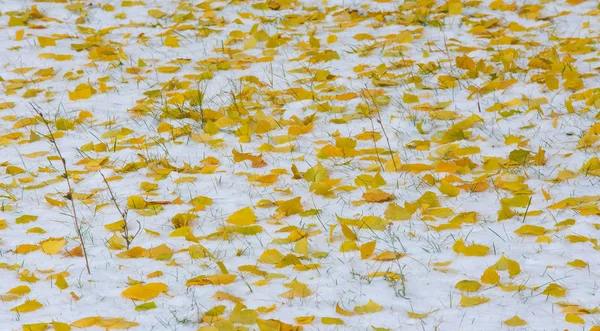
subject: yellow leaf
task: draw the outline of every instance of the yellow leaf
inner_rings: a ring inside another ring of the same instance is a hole
[[[503,322],[506,325],[511,326],[513,327],[526,325],[527,323],[526,321],[515,315],[515,316],[512,317],[508,319]]]
[[[232,295],[225,292],[217,291],[213,297],[214,298],[218,300],[228,300],[236,303],[239,302],[243,302],[243,299]]]
[[[72,298],[76,301],[79,301],[80,299],[80,297],[78,295],[71,291],[70,294]]]
[[[546,233],[546,229],[544,227],[531,225],[524,225],[522,226],[516,230],[514,232],[521,235],[533,235],[538,236],[543,235]]]
[[[132,286],[124,290],[121,294],[125,297],[133,300],[146,301],[150,300],[157,297],[161,293],[166,293],[168,288],[165,284],[158,282],[156,283],[140,284]]]
[[[46,196],[45,195],[45,200],[51,205],[53,206],[64,207],[66,206],[66,202],[58,200],[53,199]]]
[[[412,43],[413,39],[413,36],[411,32],[409,31],[403,31],[397,35],[396,40],[399,43]]]
[[[548,236],[539,236],[536,240],[536,242],[543,243],[550,243],[552,241],[550,237]]]
[[[308,256],[308,242],[307,238],[303,238],[296,242],[294,250],[295,253],[300,254],[304,256]]]
[[[140,188],[143,190],[148,192],[157,190],[159,185],[155,183],[146,182],[142,182],[141,184],[140,182]]]
[[[426,191],[416,202],[417,206],[418,206],[425,209],[430,208],[440,207],[440,204],[439,199],[435,193],[431,191]]]
[[[24,127],[33,125],[37,123],[39,121],[35,118],[22,118],[13,124],[13,128],[16,129]]]
[[[458,1],[449,1],[447,2],[448,8],[448,13],[451,15],[458,15],[462,13],[463,6],[460,0],[456,0]]]
[[[352,139],[353,138],[338,137],[336,138],[335,139],[335,145],[336,147],[341,148],[352,149],[356,147],[356,140]],[[380,179],[383,180],[383,178]],[[385,185],[385,180],[384,183]]]
[[[254,36],[250,36],[250,37],[246,39],[243,46],[245,50],[248,50],[253,48],[257,45],[257,41],[255,37],[254,39]]]
[[[59,289],[63,290],[67,288],[68,286],[68,284],[66,280],[62,274],[59,274],[56,278],[55,284]]]
[[[42,234],[46,233],[46,230],[43,229],[38,226],[32,228],[28,230],[27,229],[27,233],[33,233]],[[1,226],[6,225],[2,223],[5,221],[0,220],[0,230],[1,230],[4,228]]]
[[[570,242],[572,243],[585,242],[590,241],[590,238],[584,236],[578,235],[568,235],[564,237]]]
[[[490,299],[482,296],[469,297],[461,294],[460,306],[465,307],[470,307],[482,304],[487,302],[491,300]]]
[[[38,41],[38,42],[41,47],[56,46],[56,44],[55,39],[51,37],[39,36],[37,37]]]
[[[366,304],[361,306],[356,306],[354,309],[355,312],[360,314],[373,313],[378,312],[382,310],[382,306],[378,305],[378,304],[371,300]]]
[[[27,300],[22,304],[11,309],[10,310],[18,313],[22,313],[34,311],[44,306],[36,300]]]
[[[168,36],[165,38],[164,45],[168,47],[177,48],[180,46],[178,41],[177,37],[173,36]]]
[[[456,187],[449,183],[445,181],[440,181],[439,191],[442,193],[447,195],[451,197],[456,197],[460,192],[460,190]]]
[[[192,221],[198,217],[196,214],[188,213],[178,213],[171,218],[171,222],[176,229],[180,229],[186,228],[190,225]],[[175,236],[172,233],[171,236]]]
[[[265,320],[261,319],[257,319],[256,321],[259,331],[300,331],[301,329],[300,327],[296,327],[282,322],[278,320],[273,319]],[[232,328],[231,328],[232,331],[234,329]]]
[[[69,99],[73,101],[89,99],[93,93],[92,88],[88,87],[79,88],[79,86],[73,91],[68,91],[69,97]]]
[[[565,317],[565,321],[576,324],[585,324],[585,322],[583,319],[583,318],[576,314],[572,313],[568,313]]]
[[[219,275],[203,276],[198,276],[188,280],[187,279],[186,286],[200,285],[198,286],[211,285],[226,285],[234,282],[238,275],[232,274],[217,274]]]
[[[110,231],[123,231],[126,225],[125,221],[124,220],[120,220],[109,224],[104,225],[105,229],[109,230]]]
[[[227,220],[227,222],[236,225],[240,226],[244,226],[251,225],[255,223],[257,218],[253,210],[249,207],[245,207],[233,213]]]
[[[26,172],[25,170],[19,167],[15,166],[7,166],[6,169],[6,174],[13,175],[13,176],[16,175],[21,174]]]
[[[40,244],[43,252],[49,255],[54,255],[58,253],[67,243],[65,239],[63,238],[51,238],[40,242]]]
[[[104,319],[98,321],[96,325],[100,327],[107,329],[105,330],[118,329],[128,329],[134,327],[139,326],[139,324],[135,322],[133,322],[127,321],[122,318],[102,318]]]
[[[403,96],[402,101],[405,103],[414,103],[419,102],[419,97],[416,95],[411,94],[407,93],[404,93]]]
[[[548,296],[558,297],[562,297],[565,296],[566,290],[565,288],[555,283],[551,283],[544,289],[542,293]]]
[[[249,309],[245,309],[244,305],[238,302],[229,316],[229,320],[234,323],[244,324],[247,325],[256,323],[256,320],[259,314],[255,310]]]
[[[405,254],[400,253],[396,252],[384,251],[373,258],[373,260],[380,261],[390,261],[395,260],[401,258],[405,256]]]
[[[218,305],[205,312],[205,316],[209,316],[214,317],[218,316],[224,313],[226,308],[226,306],[222,305]]]
[[[370,257],[374,251],[376,247],[376,241],[372,241],[361,245],[360,248],[361,259],[366,259]]]
[[[321,323],[327,325],[344,325],[344,324],[343,320],[339,319],[340,318],[326,317],[322,317],[321,319]]]
[[[160,233],[155,231],[150,230],[146,228],[144,228],[145,232],[152,237],[159,237],[160,235]]]
[[[486,269],[481,277],[481,281],[486,284],[496,284],[499,282],[500,278],[499,274],[497,272],[494,268],[495,267],[490,267]]]
[[[311,324],[313,321],[315,317],[314,315],[309,315],[311,316],[300,316],[295,318],[296,323],[301,324]]]
[[[502,254],[501,258],[492,266],[497,270],[508,270],[510,276],[513,277],[519,274],[521,271],[519,263],[514,260],[509,259],[504,256],[504,254]]]
[[[358,223],[359,229],[368,229],[372,231],[384,231],[389,223],[385,220],[379,217],[375,216],[365,216],[361,219],[360,219]]]
[[[24,285],[22,285],[13,288],[6,293],[9,294],[13,294],[21,296],[23,295],[31,292],[31,290],[28,286]]]
[[[127,200],[127,205],[128,209],[144,209],[147,205],[147,203],[142,196],[129,196]]]
[[[104,318],[97,316],[91,316],[93,317],[88,317],[80,319],[70,324],[73,326],[79,328],[87,328],[95,325]]]
[[[266,186],[267,185],[272,184],[276,182],[279,176],[279,174],[275,174],[271,173],[272,174],[262,175],[264,176],[251,175],[247,178],[251,181],[258,182],[258,185]]]
[[[290,290],[286,292],[280,294],[279,296],[289,299],[299,298],[303,298],[308,296],[312,294],[312,292],[308,287],[306,284],[301,283],[296,280],[294,280],[291,282],[283,285],[291,289]]]
[[[255,235],[263,232],[263,230],[262,226],[258,225],[254,225],[250,226],[236,226],[232,227],[234,232],[244,235]]]
[[[284,201],[284,202],[280,204],[276,211],[278,213],[282,215],[288,216],[303,212],[303,210],[301,202],[301,197],[297,197],[292,199]]]
[[[35,251],[41,248],[40,246],[31,244],[20,244],[22,245],[18,245],[14,251],[15,254],[26,254],[30,252]]]
[[[187,176],[185,177],[180,177],[173,181],[173,182],[177,184],[186,183],[190,183],[196,181],[197,177]]]
[[[515,196],[511,198],[505,198],[501,200],[501,203],[506,206],[511,207],[513,207],[526,208],[530,201],[530,196],[529,196],[525,194],[521,194]]]
[[[479,282],[472,280],[460,280],[455,286],[457,289],[468,292],[474,292],[478,291],[481,287],[481,285]]]
[[[0,102],[0,110],[4,110],[14,108],[15,104],[14,102]]]
[[[21,297],[14,295],[10,295],[6,294],[8,295],[0,295],[0,300],[2,300],[4,302],[12,301],[17,300]]]
[[[588,264],[584,261],[579,259],[575,259],[575,260],[569,262],[566,264],[576,268],[585,268]]]
[[[204,258],[208,255],[205,247],[199,244],[195,244],[188,247],[188,252],[191,258],[194,259]]]
[[[156,260],[163,261],[171,259],[173,252],[174,251],[165,244],[162,244],[158,246],[147,250],[144,254],[145,257],[151,258]]]
[[[344,316],[353,316],[356,314],[353,312],[349,311],[342,308],[339,303],[336,303],[336,313],[337,313]]]
[[[15,40],[17,41],[21,41],[23,39],[25,31],[24,29],[20,29],[15,32]]]
[[[341,224],[342,231],[344,235],[348,240],[353,241],[357,241],[358,239],[358,238],[354,232],[346,225],[345,224]]]
[[[148,15],[156,19],[159,19],[167,15],[166,14],[166,13],[161,11],[157,9],[151,9],[147,11]]]
[[[329,177],[327,173],[327,169],[322,165],[320,163],[316,163],[318,164],[307,170],[303,175],[304,179],[309,182],[321,182],[327,180],[329,180]]]
[[[116,255],[117,257],[122,258],[139,258],[143,256],[146,252],[146,249],[142,247],[137,246],[125,251],[120,253]]]
[[[57,61],[67,61],[72,59],[73,57],[73,55],[69,54],[62,54],[44,53],[40,53],[38,56],[39,58],[44,59],[53,59]]]
[[[396,221],[405,220],[409,220],[412,216],[417,210],[417,208],[404,208],[400,206],[395,203],[390,203],[384,213],[385,218],[389,220]]]
[[[391,194],[382,191],[378,189],[371,189],[364,193],[363,193],[362,197],[368,202],[383,202],[393,200],[395,199],[395,196]]]
[[[278,250],[274,249],[268,249],[270,250],[265,250],[261,255],[258,260],[259,263],[276,264],[282,261],[284,257]]]
[[[256,308],[256,310],[257,312],[262,314],[269,313],[274,311],[278,308],[277,305],[273,304],[272,305],[267,307],[263,306],[260,306]]]
[[[558,228],[567,227],[574,225],[577,222],[573,219],[566,219],[566,220],[556,223],[555,226],[558,230]],[[594,223],[595,228],[598,229],[598,228]]]
[[[342,245],[341,244],[339,251],[342,252],[347,252],[359,250],[359,248],[355,241],[346,240]]]
[[[83,256],[82,249],[81,245],[79,245],[64,253],[63,256],[68,257],[72,257],[76,256],[81,257]]]
[[[489,247],[482,245],[475,244],[468,246],[461,252],[466,256],[486,256],[489,250]]]
[[[559,88],[559,80],[553,75],[550,74],[545,76],[545,83],[549,90],[555,90]]]
[[[23,331],[43,331],[47,329],[48,325],[48,323],[41,322],[43,323],[27,324],[23,324]]]
[[[178,66],[162,66],[157,68],[156,67],[156,71],[160,73],[174,73],[180,70],[182,68]],[[168,132],[160,128],[160,124],[159,127],[159,131],[157,132]],[[169,127],[171,128],[167,131],[171,131],[172,127]],[[162,124],[165,122],[161,123]]]
[[[485,256],[488,252],[489,251],[489,247],[483,245],[473,244],[469,246],[466,246],[462,238],[458,239],[453,246],[453,250],[457,253],[461,253],[465,255],[466,256]]]
[[[423,319],[427,317],[432,312],[424,313],[419,313],[411,312],[407,312],[408,317],[416,319]]]
[[[458,85],[457,80],[455,77],[449,76],[442,75],[438,76],[438,83],[442,89],[453,88],[457,87]]]
[[[47,155],[50,152],[44,151],[37,151],[39,152],[35,152],[24,154],[22,155],[28,158],[36,158]]]

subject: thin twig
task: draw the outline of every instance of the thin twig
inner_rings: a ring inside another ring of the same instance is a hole
[[[64,172],[63,176],[66,180],[68,188],[68,193],[63,197],[70,201],[71,207],[73,214],[73,218],[76,231],[79,238],[85,260],[86,267],[88,274],[91,274],[87,252],[80,224],[78,219],[73,196],[74,191],[72,187],[66,162],[56,141],[48,121],[45,117],[39,106],[31,102],[30,105],[38,116],[42,119],[42,121],[45,125],[49,133],[49,140],[55,148],[58,154],[62,164]]]
[[[522,223],[525,223],[526,218],[529,210],[530,204],[531,206],[532,197],[530,197],[526,208],[525,213],[523,217]]]
[[[138,229],[134,235],[130,237],[129,234],[128,222],[127,218],[128,210],[127,206],[124,210],[121,209],[111,188],[106,178],[101,171],[100,174],[108,190],[111,197],[111,200],[116,208],[118,212],[121,216],[124,222],[122,229],[123,229],[123,236],[122,236],[126,243],[127,250],[129,251],[130,245],[140,232],[141,230],[141,225],[138,220]]]
[[[372,103],[375,110],[375,114],[377,117],[376,121],[379,124],[387,143],[389,153],[390,153],[392,162],[394,167],[394,171],[398,172],[398,167],[394,158],[394,154],[391,145],[390,140],[383,124],[379,107],[376,102],[375,96],[369,93],[367,89],[363,89],[363,95],[366,99],[367,93],[370,98]],[[372,116],[371,118],[371,113],[370,108],[368,104],[368,99],[367,102],[367,106],[369,109],[369,117],[373,131],[375,131]],[[377,146],[374,139],[375,148],[377,153],[377,157],[383,170],[386,170],[383,166],[377,150]],[[375,137],[372,138],[375,139]]]

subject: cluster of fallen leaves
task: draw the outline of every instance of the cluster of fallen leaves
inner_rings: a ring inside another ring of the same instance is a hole
[[[586,0],[523,2],[447,0],[367,1],[362,2],[279,0],[255,1],[154,2],[147,0],[97,1],[38,0],[1,7],[0,136],[0,267],[3,271],[1,325],[26,330],[117,329],[244,330],[279,331],[342,326],[386,330],[414,327],[457,329],[468,319],[472,329],[572,327],[600,330],[595,290],[600,207],[599,115],[600,5]],[[82,247],[72,220],[81,224],[92,273],[86,276]],[[66,175],[51,141],[57,141],[69,170]],[[32,103],[45,111],[44,119],[32,111]],[[65,179],[68,175],[75,189],[70,194]],[[50,135],[43,120],[49,119]]]

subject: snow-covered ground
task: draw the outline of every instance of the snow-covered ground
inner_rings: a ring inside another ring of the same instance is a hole
[[[65,1],[0,0],[0,330],[132,329],[145,330],[600,330],[599,286],[600,164],[598,157],[600,90],[600,7],[595,0],[504,1],[386,1],[305,0],[229,1],[122,0]]]

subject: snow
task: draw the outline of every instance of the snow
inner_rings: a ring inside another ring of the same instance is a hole
[[[566,321],[564,307],[597,308],[598,257],[596,200],[582,207],[555,209],[549,206],[570,197],[599,196],[598,177],[580,170],[598,152],[597,145],[580,149],[577,144],[595,122],[597,105],[574,100],[575,113],[569,113],[564,104],[576,92],[564,88],[565,74],[555,72],[561,86],[555,90],[531,81],[541,70],[528,68],[528,62],[543,50],[554,47],[561,60],[571,56],[585,86],[577,92],[598,93],[598,8],[593,0],[574,5],[561,1],[516,1],[517,11],[492,10],[489,1],[464,2],[461,15],[434,12],[445,3],[436,0],[429,18],[442,20],[445,26],[405,24],[413,9],[429,1],[303,1],[291,9],[263,10],[252,7],[259,1],[205,2],[214,10],[210,12],[198,1],[144,1],[140,6],[124,7],[122,1],[80,1],[87,15],[83,24],[75,24],[81,13],[60,3],[0,0],[0,82],[0,104],[13,101],[16,106],[0,111],[0,199],[0,220],[6,220],[7,228],[0,230],[1,294],[19,285],[29,285],[31,292],[0,305],[0,330],[20,330],[27,324],[56,321],[69,324],[88,316],[117,317],[140,324],[131,330],[199,330],[205,312],[218,305],[225,305],[227,319],[236,303],[212,297],[220,291],[242,298],[246,308],[277,307],[258,318],[297,325],[296,317],[315,315],[314,322],[302,326],[308,330],[367,330],[375,327],[396,330],[577,330],[599,324],[597,313],[578,313],[585,326]],[[61,254],[79,244],[70,208],[51,206],[43,197],[47,195],[61,201],[68,188],[64,179],[32,190],[25,187],[55,179],[64,172],[59,161],[46,158],[57,153],[47,138],[29,142],[30,130],[47,135],[44,124],[14,128],[17,119],[36,116],[30,102],[38,105],[53,123],[57,118],[76,119],[83,110],[93,115],[56,140],[67,163],[75,192],[90,196],[76,199],[76,211],[83,230],[91,271],[87,274],[83,257],[66,257]],[[223,139],[220,144],[204,142],[204,124],[192,118],[165,118],[161,110],[174,91],[164,91],[148,105],[151,111],[139,117],[129,110],[147,100],[148,91],[161,90],[170,79],[193,82],[189,88],[203,91],[204,107],[231,117],[236,109],[243,122],[224,127],[207,139]],[[148,201],[165,201],[160,214],[144,216],[129,209],[130,233],[142,228],[131,244],[148,249],[165,244],[175,253],[167,262],[146,257],[121,259],[107,241],[114,235],[103,226],[121,220],[99,171],[106,177],[123,176],[108,183],[123,208],[129,196],[141,195]],[[383,217],[389,204],[413,203],[429,190],[438,196],[441,206],[453,210],[451,217],[433,217],[423,205],[408,221],[391,221],[383,231],[350,227],[358,237],[357,246],[376,240],[374,255],[362,260],[360,251],[339,252],[346,239],[338,218]],[[226,45],[234,30],[246,33],[257,29],[291,39],[275,49],[272,61],[251,61],[247,68],[197,70],[198,62],[211,58],[238,59],[242,56],[269,57],[264,41],[244,50],[244,38]],[[187,248],[195,242],[170,235],[174,229],[170,218],[193,208],[189,201],[196,196],[212,197],[213,203],[198,212],[190,230],[215,258],[191,259]],[[465,71],[456,67],[455,58],[465,54],[492,67],[503,80],[518,79],[510,87],[470,98],[469,86],[480,88],[491,81],[491,74],[481,73],[477,79],[464,78]],[[126,54],[119,61],[93,61],[88,50],[76,51],[71,45],[93,40],[95,34],[82,33],[81,26],[97,30],[116,27],[101,38]],[[378,148],[380,153],[341,157],[318,158],[322,146],[372,130],[383,135],[380,140],[357,140],[356,150]],[[521,272],[513,277],[499,269],[500,284],[486,284],[471,294],[454,287],[461,279],[481,281],[482,273],[504,256],[519,263]],[[144,303],[121,296],[132,281],[163,282],[169,290],[153,299],[158,308],[136,312],[135,306]],[[263,230],[257,235],[217,234],[233,212],[251,205]],[[504,159],[516,148],[538,153],[538,148],[545,150],[547,162],[487,170],[483,164],[489,156]],[[293,164],[302,173],[320,163],[327,169],[329,178],[341,180],[333,185],[334,196],[320,196],[306,179],[292,179]],[[313,129],[290,140],[296,149],[288,152],[260,151],[265,142],[277,147],[278,136],[287,136],[294,116],[301,120],[316,113]],[[393,202],[358,202],[368,188],[356,185],[355,178],[363,173],[373,176],[379,171],[386,184],[378,188],[395,196]],[[477,167],[452,173],[434,170],[442,161],[457,162],[442,149],[450,145],[479,148],[480,152],[466,155]],[[302,264],[320,264],[318,269],[304,271],[257,262],[268,248],[301,257]],[[358,116],[338,125],[332,122],[360,112],[364,89],[383,90],[391,102],[377,106],[379,114],[372,117]],[[274,217],[277,207],[258,208],[260,200],[283,201],[301,196],[303,210],[319,209],[319,215]],[[439,181],[450,174],[460,178],[455,186],[482,179],[491,186],[480,193],[462,189],[456,198],[439,192]],[[41,249],[22,255],[14,252],[20,244],[37,244],[44,239],[65,237],[68,243],[59,255],[47,255]],[[489,32],[519,38],[520,45],[493,44],[487,35],[472,34],[473,21],[499,19]],[[356,39],[357,33],[369,34],[379,42],[404,31],[413,33],[412,42],[377,46],[364,57],[354,51],[374,42]],[[305,258],[295,250],[295,242],[277,243],[290,234],[279,230],[292,225],[306,232],[321,231],[308,238],[309,255]],[[472,116],[480,118],[467,138],[447,144],[440,139],[451,126]],[[185,286],[190,277],[221,274],[220,261],[237,280],[227,285]],[[528,206],[511,208],[520,214],[499,222],[500,200],[520,194],[532,195]],[[311,63],[310,56],[295,61],[311,48],[309,37],[313,30],[321,48],[336,51],[340,59]],[[30,10],[34,4],[49,20],[31,19],[28,26],[9,26],[10,13]],[[266,133],[253,132],[248,143],[239,138],[242,124],[261,126],[259,111],[278,125]],[[434,169],[418,172],[381,170],[396,152],[402,164],[429,164]],[[465,256],[452,249],[458,239],[490,247],[486,256]],[[477,222],[438,232],[434,229],[462,212],[477,212]],[[561,49],[562,38],[589,38],[592,51],[581,54]],[[520,52],[514,63],[525,70],[506,71],[502,61],[493,59],[499,50],[510,48]],[[279,296],[294,279],[307,285],[312,295],[291,299]],[[383,307],[378,312],[345,316],[336,312],[336,304],[349,311],[372,300]],[[184,165],[201,167],[208,156],[218,159],[221,166],[213,173],[186,173]],[[327,82],[329,90],[323,90],[313,76],[294,69],[326,70],[338,77]],[[523,225],[543,226],[550,243],[514,232]],[[290,27],[284,21],[289,14],[308,15],[321,12],[326,18]],[[392,63],[404,60],[436,64],[441,69],[426,74],[416,65],[393,69]],[[234,162],[233,150],[262,156],[266,167],[253,167],[250,161]],[[71,100],[68,94],[81,84],[89,84],[98,92],[87,99]],[[540,17],[559,15],[545,20],[528,19],[518,12],[531,4],[541,4]],[[247,177],[284,171],[273,185],[258,185]],[[190,131],[175,139],[157,128],[163,122],[178,128],[188,125]],[[523,176],[527,189],[512,192],[497,186],[512,179]],[[156,69],[176,59],[190,59],[176,73],[160,73]],[[489,302],[467,308],[460,305],[461,295],[487,297]],[[35,298],[43,308],[22,314],[10,309]],[[521,100],[502,109],[519,111],[505,118],[487,108],[516,99]],[[439,89],[438,75],[459,77],[457,88]],[[302,87],[322,99],[297,99],[287,89]],[[548,296],[542,292],[552,282],[567,289],[564,297]],[[65,271],[69,287],[61,291],[48,276]],[[406,255],[393,261],[377,261],[372,258],[385,250]],[[65,62],[39,58],[40,53],[71,54],[73,58]],[[364,20],[340,20],[340,11],[355,9]],[[169,16],[189,13],[192,6],[195,18],[176,25]],[[237,269],[248,264],[274,275],[263,277]],[[105,133],[125,128],[134,131],[116,142]],[[53,67],[57,75],[35,81],[36,70]],[[107,143],[108,151],[81,151],[83,144]],[[33,272],[40,280],[32,284],[18,279],[23,269]],[[56,46],[40,47],[36,36],[55,36]],[[406,146],[415,140],[430,141],[430,149],[418,150]],[[368,276],[375,271],[401,274],[402,280]],[[162,44],[168,31],[180,41],[176,49]],[[516,315],[528,324],[514,328],[502,322]],[[99,159],[110,158],[98,168],[85,166],[84,158]],[[345,108],[340,113],[319,111],[324,102]],[[394,86],[374,87],[373,76],[398,83]],[[434,105],[450,102],[433,111],[418,110],[416,106],[425,102]],[[119,173],[128,162],[141,162],[141,170]],[[195,81],[183,76],[211,72],[211,80]],[[432,114],[445,110],[455,113],[454,119],[435,119]],[[37,215],[35,223],[16,224],[17,216]],[[342,318],[344,325],[323,325],[322,317]],[[512,21],[532,30],[513,33],[507,28]],[[355,91],[360,97],[336,101],[334,95]],[[143,193],[141,182],[159,183],[158,190]],[[574,178],[552,181],[565,169],[574,171]],[[539,108],[528,109],[527,100],[547,98]],[[5,172],[9,164],[27,171],[14,176]],[[405,93],[419,95],[419,103],[402,102]],[[504,291],[499,285],[524,285],[521,291]],[[155,20],[147,10],[159,9],[168,15]],[[389,48],[401,45],[405,49],[394,56],[385,55]],[[588,265],[578,269],[566,263],[581,258]],[[35,98],[22,97],[26,89],[41,89]],[[197,36],[214,16],[209,36]],[[569,234],[590,238],[585,242],[569,242]],[[255,76],[261,84],[244,83],[240,77]],[[9,88],[18,79],[28,80],[22,89]],[[423,79],[420,87],[406,79],[416,74]],[[554,224],[572,218],[576,224],[562,228]],[[115,89],[102,92],[99,82],[103,79]],[[80,70],[80,77],[69,81],[64,74]],[[383,23],[373,14],[378,11],[389,11]],[[508,135],[515,135],[522,144],[506,144]],[[429,313],[426,318],[411,318],[407,312]],[[223,55],[223,47],[240,50],[239,54]],[[160,269],[164,275],[153,279],[146,276]],[[196,177],[194,182],[175,182],[181,177]],[[422,178],[428,174],[436,178],[434,186]],[[24,136],[12,140],[4,135],[18,132]],[[49,151],[49,155],[26,157],[38,151]],[[26,30],[22,41],[15,40],[20,29]],[[34,69],[21,74],[13,69],[29,67]],[[328,35],[337,35],[337,42],[327,43]],[[26,233],[37,226],[46,233]],[[358,186],[349,192],[340,186]],[[244,326],[258,330],[257,323]],[[126,71],[140,69],[140,75]],[[160,233],[154,237],[146,229]]]

